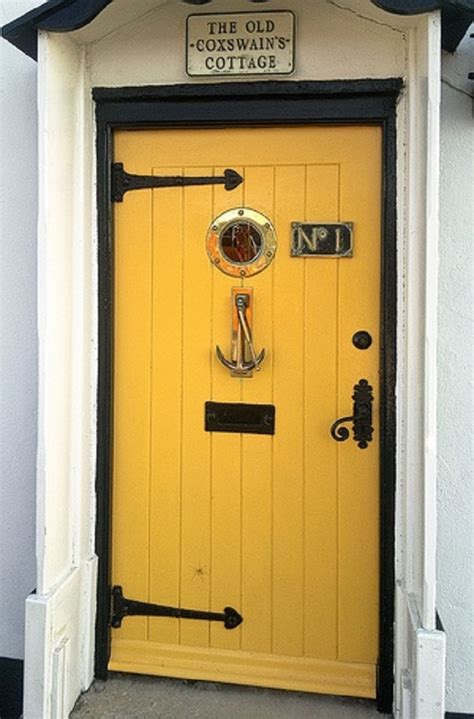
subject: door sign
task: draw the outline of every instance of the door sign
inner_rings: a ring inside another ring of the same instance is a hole
[[[329,257],[352,257],[353,235],[353,223],[349,222],[333,224],[310,223],[292,222],[291,229],[292,234],[291,243],[291,255],[298,257],[320,256]]]
[[[291,11],[270,11],[270,12],[219,14],[200,14],[190,15],[187,19],[187,73],[192,76],[221,75],[266,75],[270,74],[287,75],[294,71],[294,39],[295,17]]]

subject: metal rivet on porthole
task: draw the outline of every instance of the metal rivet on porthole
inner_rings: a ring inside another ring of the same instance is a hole
[[[246,271],[242,269],[241,271],[240,269],[240,274],[241,276],[245,276],[246,272]]]
[[[212,229],[213,231],[217,231],[218,229],[217,225],[213,225]]]
[[[244,210],[240,209],[238,212],[238,213],[241,217],[244,213]]]

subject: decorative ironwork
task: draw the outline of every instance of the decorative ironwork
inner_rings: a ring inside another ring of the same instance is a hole
[[[242,175],[231,169],[226,169],[223,176],[209,176],[205,177],[199,176],[170,176],[136,175],[125,172],[123,163],[113,163],[112,168],[112,200],[116,202],[122,202],[125,193],[132,190],[143,189],[205,185],[213,185],[220,184],[224,185],[225,190],[230,191],[236,189],[243,181]]]
[[[114,628],[120,628],[124,617],[129,616],[149,616],[172,617],[179,619],[189,619],[209,621],[218,621],[223,622],[226,629],[233,629],[239,626],[243,622],[243,618],[236,610],[231,607],[225,607],[223,613],[184,609],[149,603],[127,599],[123,594],[121,585],[112,587],[112,608],[110,624]]]
[[[372,440],[373,429],[372,424],[372,401],[373,403],[372,387],[366,379],[360,379],[358,384],[354,385],[354,392],[352,396],[353,402],[353,412],[352,416],[342,417],[335,421],[331,427],[330,431],[331,435],[336,441],[341,442],[347,440],[350,435],[349,431],[343,424],[352,422],[353,426],[353,439],[357,443],[359,448],[365,449]]]

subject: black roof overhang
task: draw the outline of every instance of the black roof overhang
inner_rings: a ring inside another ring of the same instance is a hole
[[[37,34],[39,30],[54,32],[67,32],[79,29],[92,21],[113,0],[50,0],[42,5],[6,25],[2,29],[2,36],[33,59],[37,60]],[[414,15],[441,9],[442,17],[442,48],[450,52],[454,52],[474,18],[474,0],[371,0],[375,5],[384,10],[395,14]],[[197,0],[186,0],[191,4],[202,4]]]

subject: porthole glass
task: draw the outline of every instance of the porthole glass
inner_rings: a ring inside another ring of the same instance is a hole
[[[207,248],[209,256],[215,267],[227,274],[233,276],[251,276],[260,272],[270,264],[276,252],[276,241],[275,232],[270,220],[261,213],[249,208],[237,208],[224,212],[215,219],[209,229],[207,239]]]
[[[227,260],[235,264],[246,264],[253,261],[260,255],[264,242],[262,234],[259,229],[246,220],[240,220],[227,225],[220,237],[220,244],[222,253]]]

